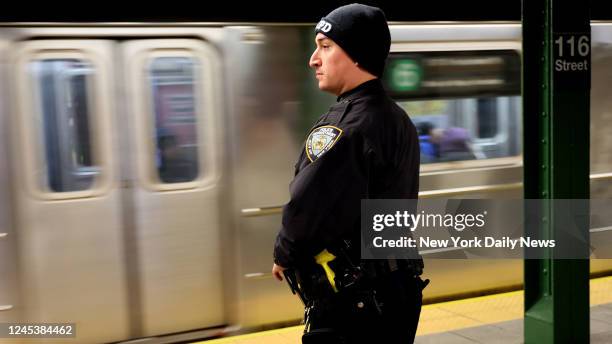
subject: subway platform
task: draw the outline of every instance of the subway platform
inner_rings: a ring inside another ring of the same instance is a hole
[[[513,343],[523,343],[523,290],[427,305],[423,306],[415,344],[443,344],[496,343],[500,344]],[[590,321],[591,343],[612,343],[612,276],[590,279]],[[301,344],[300,340],[303,326],[291,327],[198,342],[202,344]]]

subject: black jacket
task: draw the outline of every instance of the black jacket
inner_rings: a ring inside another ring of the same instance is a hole
[[[274,251],[274,262],[284,267],[298,267],[313,261],[313,257],[325,248],[338,244],[340,240],[348,239],[360,245],[360,209],[361,199],[417,199],[418,193],[420,148],[416,129],[407,115],[386,93],[379,78],[364,83],[340,96],[335,104],[319,119],[310,132],[295,168],[295,176],[290,185],[290,200],[283,208],[282,226],[276,240]]]

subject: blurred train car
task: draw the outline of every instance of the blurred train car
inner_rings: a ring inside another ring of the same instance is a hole
[[[202,337],[241,328],[254,328],[299,320],[303,309],[286,285],[271,279],[272,245],[280,223],[280,206],[287,201],[293,166],[311,123],[336,100],[319,91],[307,63],[314,46],[311,25],[129,25],[125,24],[57,25],[3,25],[0,35],[0,322],[77,323],[77,343],[114,342],[145,338],[159,342]],[[421,198],[522,198],[522,123],[538,115],[520,113],[521,23],[391,24],[392,50],[384,80],[387,88],[422,131]],[[612,193],[612,29],[612,23],[594,22],[592,28],[591,167],[592,198],[608,198]],[[520,287],[522,280],[522,260],[468,260],[434,259],[426,255],[426,277],[432,279],[424,298],[432,300]],[[610,260],[592,260],[592,273],[612,272]]]

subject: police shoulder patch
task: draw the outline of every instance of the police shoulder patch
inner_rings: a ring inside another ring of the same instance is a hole
[[[334,126],[326,125],[317,128],[313,130],[307,138],[305,148],[307,156],[311,162],[312,162],[331,149],[341,136],[343,132],[340,128]]]

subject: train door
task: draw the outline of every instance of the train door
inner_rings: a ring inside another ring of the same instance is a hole
[[[15,233],[12,221],[12,215],[10,197],[10,188],[8,146],[7,106],[6,106],[8,98],[6,87],[6,83],[0,83],[0,274],[1,278],[0,289],[0,322],[9,322],[15,311],[14,306],[17,299],[16,276],[15,252],[14,248],[15,244]],[[9,45],[9,41],[0,35],[0,80],[7,80],[6,75],[8,71],[6,58]]]
[[[203,41],[190,39],[131,40],[120,44],[125,101],[126,136],[130,152],[129,161],[133,183],[131,200],[134,207],[132,222],[135,230],[132,239],[136,244],[133,248],[137,254],[132,261],[137,263],[139,293],[143,336],[149,336],[221,325],[224,321],[221,261],[220,212],[220,131],[220,65],[215,51]]]
[[[11,169],[15,180],[13,184],[16,220],[14,225],[16,241],[20,299],[14,306],[17,316],[12,321],[76,323],[79,341],[86,342],[117,341],[128,337],[125,273],[123,266],[122,227],[120,195],[117,180],[117,147],[113,139],[114,127],[111,71],[113,46],[111,42],[100,40],[77,41],[67,40],[27,41],[15,45],[10,63],[12,75],[10,122],[12,153]]]
[[[219,202],[219,123],[215,118],[219,113],[219,65],[217,55],[201,40],[132,40],[124,41],[89,39],[67,40],[46,39],[20,42],[14,52],[15,107],[12,112],[13,152],[17,162],[10,167],[18,178],[15,185],[18,238],[20,286],[23,297],[22,320],[46,322],[77,322],[80,342],[106,342],[181,332],[224,324],[222,297]]]

